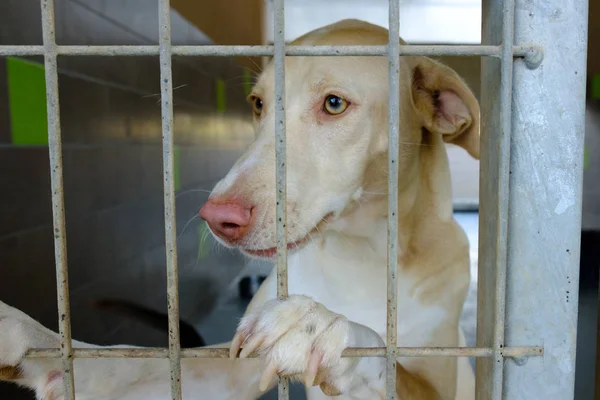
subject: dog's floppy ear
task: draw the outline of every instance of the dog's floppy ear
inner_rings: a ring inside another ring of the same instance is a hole
[[[422,118],[423,127],[431,132],[440,134],[445,142],[451,143],[461,146],[474,158],[479,159],[479,152],[480,140],[479,136],[480,124],[480,113],[478,101],[465,83],[454,70],[433,60],[422,57],[412,69],[412,89],[413,103],[417,112]]]

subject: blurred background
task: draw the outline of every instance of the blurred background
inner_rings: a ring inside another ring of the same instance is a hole
[[[166,313],[166,288],[164,240],[159,65],[157,57],[70,57],[59,57],[60,113],[63,138],[67,233],[73,336],[80,340],[100,344],[124,343],[145,346],[166,346],[167,332],[151,312]],[[178,248],[180,257],[181,318],[202,337],[185,338],[194,345],[229,341],[257,282],[271,268],[267,264],[246,261],[239,254],[216,246],[196,214],[212,188],[253,140],[250,110],[245,100],[262,60],[258,58],[200,57],[173,57]],[[45,95],[44,68],[41,58],[0,58],[0,300],[20,309],[50,328],[57,330],[57,317]],[[579,337],[577,363],[577,399],[600,399],[594,394],[598,301],[598,268],[600,264],[600,79],[600,55],[592,50],[600,47],[600,4],[591,0],[588,74],[589,82],[586,137]],[[57,42],[62,45],[142,45],[158,43],[158,18],[156,0],[55,0]],[[172,0],[172,42],[177,45],[228,44],[263,44],[272,42],[271,2],[267,0]],[[401,8],[401,36],[410,43],[477,44],[481,42],[481,0],[403,0]],[[474,344],[475,326],[479,164],[463,151],[449,145],[456,215],[471,240],[473,282],[463,318],[470,346]],[[387,27],[388,20],[386,0],[286,0],[286,40],[291,40],[317,27],[345,18],[358,18]],[[0,5],[0,45],[42,45],[39,0],[1,0]],[[477,94],[480,90],[480,61],[478,57],[443,57],[439,59],[457,70]],[[0,383],[0,399],[34,399],[29,393]],[[122,301],[142,307],[135,318],[126,312]],[[291,398],[305,398],[296,387]],[[273,392],[263,398],[274,399]]]

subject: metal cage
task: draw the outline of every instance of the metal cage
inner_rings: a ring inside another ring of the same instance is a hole
[[[387,46],[286,46],[284,39],[284,0],[274,0],[274,46],[171,46],[169,0],[158,0],[160,37],[158,46],[62,46],[55,43],[54,0],[41,0],[43,35],[43,46],[0,46],[0,56],[43,55],[45,66],[55,252],[61,349],[31,349],[26,357],[62,358],[66,400],[75,399],[73,358],[169,358],[172,399],[181,400],[181,358],[226,358],[229,349],[219,348],[181,349],[179,339],[179,309],[173,166],[173,94],[171,56],[273,56],[275,62],[277,197],[277,257],[278,297],[287,297],[286,184],[285,75],[284,56],[356,56],[381,55],[389,58],[389,216],[397,214],[399,121],[400,55],[461,55],[482,56],[482,90],[480,246],[477,348],[397,348],[396,282],[397,248],[397,220],[389,218],[387,339],[385,348],[345,349],[344,357],[387,357],[387,399],[396,399],[396,357],[477,356],[477,399],[573,399],[578,290],[587,36],[587,0],[483,0],[483,46],[418,46],[399,44],[399,0],[389,0],[389,42]],[[164,177],[164,212],[168,278],[169,348],[73,349],[71,339],[57,62],[57,56],[89,55],[118,56],[160,55]],[[279,399],[289,399],[287,379],[279,379]]]

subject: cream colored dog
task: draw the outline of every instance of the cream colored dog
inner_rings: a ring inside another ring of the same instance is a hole
[[[386,57],[288,57],[286,61],[287,149],[288,177],[289,299],[276,301],[276,274],[274,270],[252,300],[230,346],[233,359],[255,354],[257,358],[238,360],[185,359],[181,362],[184,399],[253,399],[275,384],[276,374],[305,381],[309,400],[330,398],[369,400],[385,397],[385,358],[340,358],[343,348],[384,346],[386,327],[387,200],[388,130],[387,126],[388,74]],[[399,191],[398,337],[399,346],[464,346],[459,320],[470,281],[468,239],[453,217],[451,185],[445,143],[459,144],[475,157],[479,155],[479,109],[474,95],[454,71],[426,57],[402,57],[401,64]],[[275,167],[274,72],[271,64],[263,72],[251,95],[257,139],[215,188],[200,213],[220,242],[253,257],[272,258],[275,254]],[[28,348],[59,347],[58,335],[16,310],[0,303],[0,365],[3,378],[34,389],[39,399],[61,399],[62,383],[59,360],[23,359]],[[154,400],[170,398],[168,361],[144,359],[97,360],[75,359],[76,399]],[[466,359],[426,357],[398,359],[398,399],[474,399],[474,375]],[[357,20],[347,20],[313,31],[292,43],[300,45],[386,45],[388,31]],[[76,341],[75,347],[92,347]]]

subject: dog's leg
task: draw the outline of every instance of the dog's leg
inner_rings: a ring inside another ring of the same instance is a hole
[[[273,386],[276,374],[302,380],[308,386],[319,386],[324,395],[363,400],[381,399],[385,397],[385,358],[342,358],[341,354],[345,347],[379,347],[385,345],[380,336],[369,328],[349,321],[343,316],[333,313],[320,304],[304,296],[291,296],[285,301],[273,300],[255,308],[244,317],[231,345],[232,354],[244,358],[256,352],[262,359],[236,361],[232,360],[190,359],[182,361],[183,398],[187,400],[202,398],[230,400],[255,400],[261,392]],[[24,355],[30,348],[56,348],[60,346],[59,336],[23,313],[0,302],[0,380],[10,381],[34,390],[39,400],[60,400],[64,394],[60,359],[25,359]],[[74,363],[76,395],[78,399],[162,400],[170,399],[169,362],[163,359],[76,359]],[[399,399],[447,399],[438,394],[429,380],[398,365]],[[73,340],[74,348],[99,347]]]
[[[9,381],[33,390],[39,400],[61,400],[63,395],[63,384],[60,359],[24,359],[26,352],[32,348],[58,348],[60,344],[59,335],[47,329],[24,313],[0,302],[0,380]],[[155,400],[170,399],[169,362],[163,359],[75,359],[74,364],[76,396],[80,400],[92,399],[97,400]],[[182,361],[182,375],[183,397],[187,400],[204,398],[230,400],[248,400],[257,398],[261,366],[261,360],[247,360],[241,363],[230,360],[188,359]],[[73,347],[78,348],[99,347],[73,340]]]

